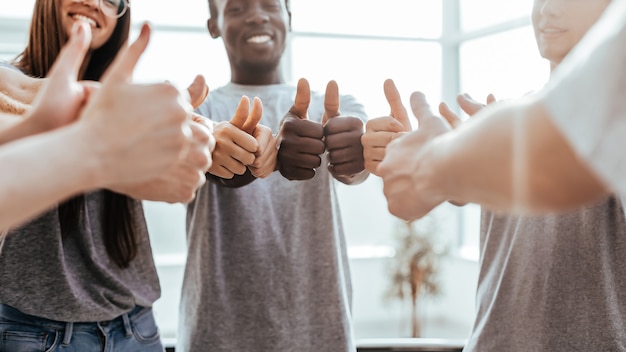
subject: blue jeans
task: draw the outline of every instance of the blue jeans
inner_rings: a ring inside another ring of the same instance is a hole
[[[50,320],[25,314],[7,305],[0,304],[0,351],[5,352],[19,351],[24,352],[115,352],[121,351],[138,352],[161,352],[165,351],[161,342],[159,332],[153,314],[152,309],[138,306],[128,313],[109,321],[89,323],[69,323]]]

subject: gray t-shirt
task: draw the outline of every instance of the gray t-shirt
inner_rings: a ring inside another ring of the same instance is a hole
[[[558,215],[528,217],[499,215],[489,212],[482,213],[480,271],[477,292],[477,316],[471,336],[464,351],[553,352],[626,351],[626,224],[622,202],[616,197],[608,197],[599,203]]]
[[[27,314],[54,320],[70,322],[92,322],[112,319],[129,311],[137,305],[149,307],[160,297],[160,288],[143,213],[141,202],[132,200],[132,223],[137,239],[137,255],[127,269],[121,269],[108,257],[103,240],[104,204],[104,192],[99,191],[86,194],[82,214],[76,231],[62,233],[59,218],[59,212],[56,207],[27,223],[9,232],[0,256],[0,303],[9,305]]]
[[[353,351],[351,307],[351,282],[346,248],[334,182],[323,162],[314,178],[306,181],[289,181],[277,172],[265,179],[259,179],[241,188],[225,188],[209,182],[198,191],[196,198],[188,207],[187,220],[188,242],[188,256],[183,287],[177,351],[239,351],[277,351],[286,352]],[[278,133],[280,120],[293,104],[296,88],[288,85],[248,86],[229,84],[212,92],[199,110],[200,114],[216,121],[230,120],[242,95],[261,97],[264,108],[261,124],[271,128],[274,134]],[[342,96],[341,109],[343,114],[364,118],[364,108],[349,96]],[[323,113],[323,95],[313,93],[309,109],[310,120],[319,122]]]

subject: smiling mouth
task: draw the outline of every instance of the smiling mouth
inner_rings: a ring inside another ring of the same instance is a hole
[[[75,20],[84,22],[88,24],[93,28],[99,28],[99,27],[96,21],[93,19],[83,15],[77,14],[70,14],[70,18],[71,17]]]
[[[273,39],[268,35],[258,35],[250,37],[246,41],[246,43],[257,44],[264,44],[269,42]]]
[[[562,29],[552,28],[547,28],[542,30],[542,33],[547,34],[560,34],[565,32],[566,31]]]

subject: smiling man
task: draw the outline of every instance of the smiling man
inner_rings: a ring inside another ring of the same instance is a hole
[[[246,352],[356,351],[352,338],[351,285],[346,246],[336,197],[335,180],[348,184],[357,184],[367,177],[360,138],[363,132],[364,109],[352,96],[339,96],[337,83],[329,83],[326,94],[311,93],[306,80],[300,80],[297,87],[285,83],[280,68],[290,26],[289,2],[284,0],[210,0],[209,32],[213,38],[222,38],[230,62],[231,82],[211,92],[197,112],[213,121],[216,146],[207,182],[187,209],[188,256],[182,293],[177,351]],[[249,100],[241,97],[258,97],[249,111]]]

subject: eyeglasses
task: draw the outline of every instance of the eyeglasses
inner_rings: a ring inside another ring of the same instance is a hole
[[[122,17],[130,6],[127,0],[98,0],[101,11],[106,15],[110,17],[117,18]]]

